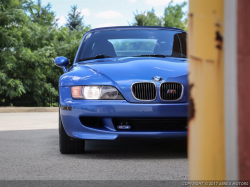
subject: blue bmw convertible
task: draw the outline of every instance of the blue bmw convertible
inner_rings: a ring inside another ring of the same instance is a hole
[[[60,108],[59,121],[59,132],[60,152],[64,154],[79,153],[84,153],[85,149],[85,140],[113,140],[119,138],[133,138],[131,137],[147,138],[186,137],[187,133],[188,79],[187,81],[188,69],[188,65],[186,57],[186,32],[178,28],[156,27],[125,26],[121,27],[110,27],[93,29],[85,34],[78,50],[72,67],[68,69],[69,62],[67,58],[63,57],[57,57],[54,62],[58,66],[62,67],[64,72],[59,81]]]

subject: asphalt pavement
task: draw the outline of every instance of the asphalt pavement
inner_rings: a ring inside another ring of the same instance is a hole
[[[0,180],[94,180],[188,180],[188,175],[187,144],[186,140],[180,139],[155,140],[141,139],[135,139],[108,141],[94,141],[92,140],[86,141],[86,153],[77,155],[64,155],[60,154],[58,144],[58,112],[42,112],[40,113],[0,113]]]

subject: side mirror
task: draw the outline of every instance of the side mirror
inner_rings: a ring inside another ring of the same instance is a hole
[[[55,65],[59,67],[63,68],[64,73],[65,73],[69,70],[67,68],[69,64],[69,60],[65,57],[61,56],[54,59],[54,61]]]

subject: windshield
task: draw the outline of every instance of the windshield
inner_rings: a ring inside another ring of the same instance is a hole
[[[77,61],[103,55],[103,57],[126,57],[146,55],[162,55],[172,57],[186,58],[186,32],[167,30],[144,30],[115,30],[101,31],[91,32],[87,34],[83,41],[79,52],[77,57]]]

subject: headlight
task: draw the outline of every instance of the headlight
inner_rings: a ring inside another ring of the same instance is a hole
[[[73,99],[81,99],[96,100],[100,99],[101,100],[124,100],[123,96],[120,93],[115,87],[111,86],[72,86],[71,89],[71,94]]]
[[[86,99],[99,99],[101,94],[101,87],[97,86],[84,86],[82,90],[83,90],[82,93],[83,97]]]

